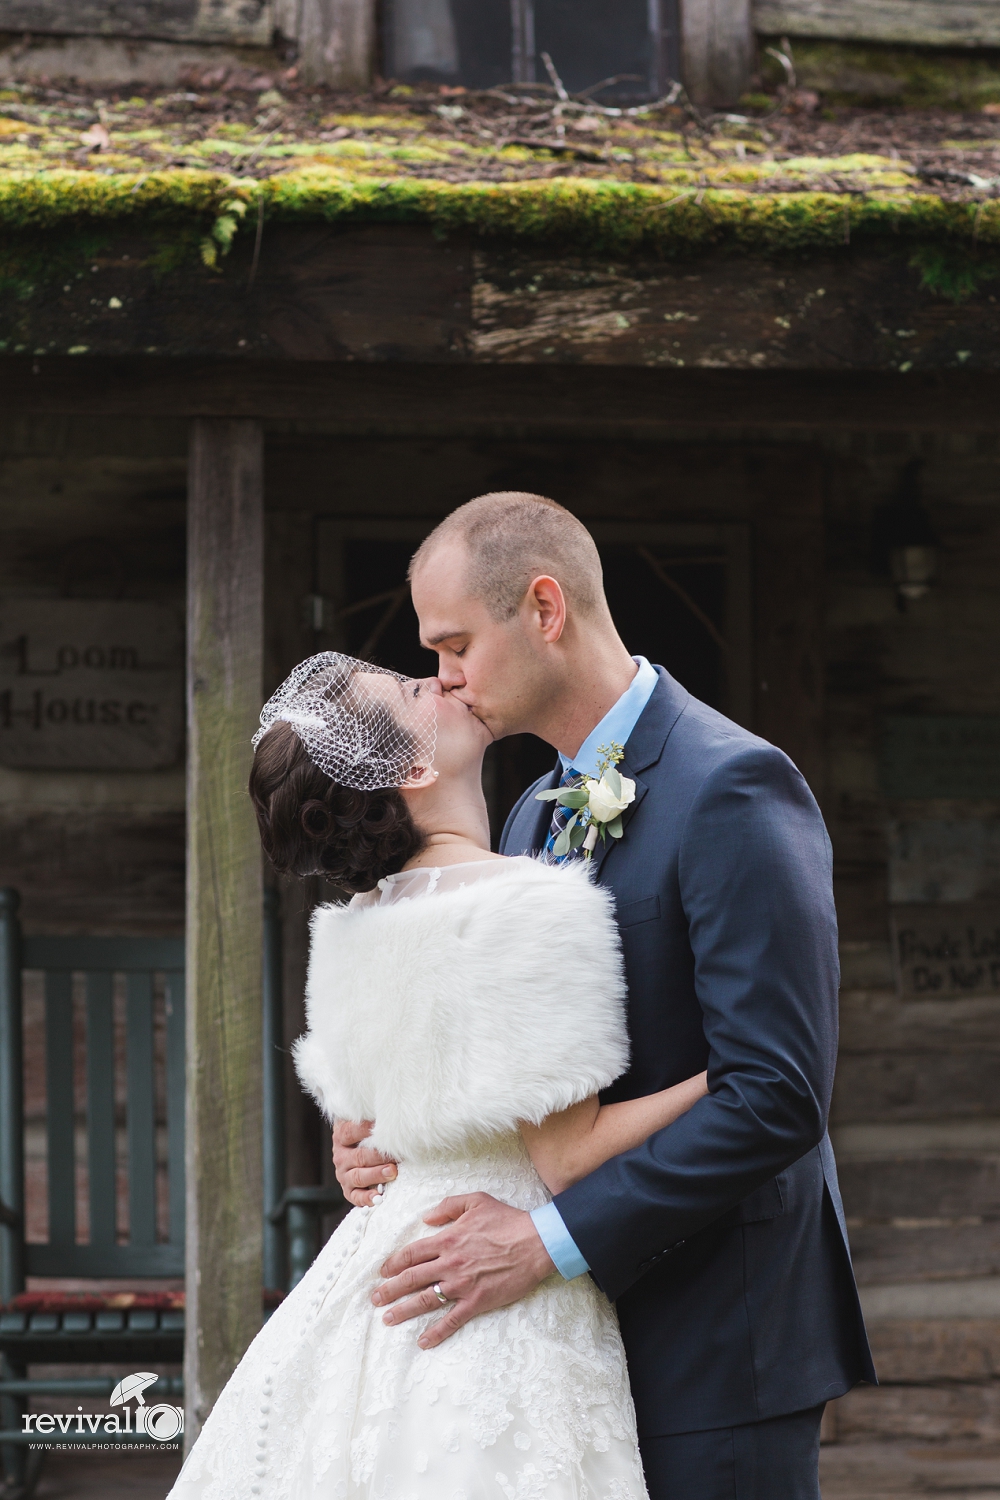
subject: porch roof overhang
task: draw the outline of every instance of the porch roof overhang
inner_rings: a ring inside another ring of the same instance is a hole
[[[494,102],[357,101],[328,115],[283,101],[241,124],[217,116],[193,124],[170,99],[129,101],[120,118],[102,107],[88,133],[103,149],[80,151],[87,109],[0,104],[6,170],[0,172],[0,355],[183,360],[638,366],[665,371],[955,373],[1000,370],[1000,176],[986,176],[997,146],[980,121],[869,122],[860,138],[881,149],[835,152],[819,126],[784,122],[780,151],[772,127],[748,116],[693,117],[673,107],[575,113],[554,121],[499,127]]]

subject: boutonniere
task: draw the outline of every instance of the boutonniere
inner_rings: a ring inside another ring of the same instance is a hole
[[[563,787],[537,793],[536,800],[551,801],[571,810],[571,815],[553,846],[553,855],[562,857],[582,846],[586,860],[590,860],[599,837],[603,843],[608,838],[619,839],[623,835],[622,814],[635,798],[635,782],[619,773],[616,767],[624,755],[624,747],[613,742],[598,748],[598,779],[585,779],[581,785]]]

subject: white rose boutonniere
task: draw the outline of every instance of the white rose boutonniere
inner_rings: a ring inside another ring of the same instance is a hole
[[[571,815],[553,847],[553,855],[563,857],[582,846],[586,860],[591,858],[598,839],[621,838],[623,833],[622,814],[635,798],[635,781],[620,775],[616,767],[624,754],[623,747],[614,742],[609,746],[599,746],[598,779],[588,778],[580,786],[570,786],[537,793],[535,799],[554,802],[571,810]]]

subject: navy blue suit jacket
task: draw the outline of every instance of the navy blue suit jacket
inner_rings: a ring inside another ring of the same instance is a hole
[[[750,1423],[810,1407],[875,1378],[851,1267],[842,1206],[826,1125],[837,1050],[839,964],[829,841],[818,806],[789,757],[692,697],[660,667],[658,684],[628,741],[620,770],[637,783],[623,838],[594,853],[595,877],[614,892],[626,966],[632,1058],[629,1070],[602,1096],[607,1102],[646,1095],[708,1068],[710,1094],[673,1125],[556,1196],[556,1205],[598,1284],[617,1304],[642,1437]],[[509,855],[539,850],[552,812],[534,793],[559,782],[555,771],[527,790],[508,818],[500,848]]]

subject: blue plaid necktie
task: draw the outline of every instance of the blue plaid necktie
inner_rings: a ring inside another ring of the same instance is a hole
[[[556,856],[553,852],[554,844],[573,815],[573,809],[555,803],[549,831],[545,844],[545,856],[548,863],[561,864],[578,857],[580,850],[574,850],[565,855]],[[559,787],[563,788],[576,785],[582,785],[584,778],[580,772],[571,766],[566,768],[559,782]]]

